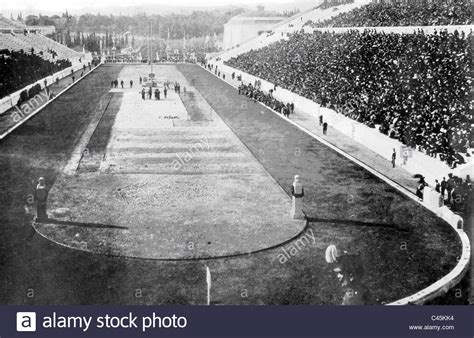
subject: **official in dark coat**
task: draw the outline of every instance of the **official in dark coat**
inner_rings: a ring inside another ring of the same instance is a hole
[[[47,205],[48,191],[46,187],[45,180],[42,176],[41,178],[39,178],[37,186],[35,192],[36,216],[36,217],[35,221],[39,223],[42,222],[46,221],[48,218],[46,210]]]

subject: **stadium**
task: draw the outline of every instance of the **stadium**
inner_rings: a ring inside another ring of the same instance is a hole
[[[251,21],[242,13],[229,21],[234,34],[229,49],[194,51],[187,32],[172,43],[169,28],[161,41],[152,34],[124,42],[131,34],[126,26],[121,47],[105,33],[93,44],[99,34],[75,35],[83,47],[71,48],[43,29],[0,15],[0,178],[2,182],[0,225],[0,303],[21,305],[108,304],[149,305],[161,304],[208,305],[458,305],[472,304],[472,239],[473,174],[472,4],[471,0],[448,1],[333,1],[316,1],[309,8],[283,16],[268,26],[272,14],[252,13],[247,17],[266,23],[265,30],[237,26]],[[236,41],[245,32],[254,36]],[[209,33],[201,39],[209,45]]]

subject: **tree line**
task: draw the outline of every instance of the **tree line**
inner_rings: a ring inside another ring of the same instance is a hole
[[[29,15],[24,22],[28,25],[52,25],[56,27],[57,32],[62,34],[74,32],[89,33],[93,32],[98,33],[115,32],[121,34],[132,31],[134,35],[148,36],[150,29],[150,22],[153,23],[152,33],[155,37],[164,38],[168,38],[168,30],[171,39],[181,39],[186,35],[187,38],[198,37],[223,33],[224,28],[224,24],[234,16],[241,13],[245,10],[241,8],[228,8],[224,9],[217,9],[206,11],[194,11],[188,14],[148,15],[144,13],[136,14],[132,16],[116,15],[86,14],[78,16],[74,16],[64,13],[60,16],[56,15],[50,17],[42,15]]]

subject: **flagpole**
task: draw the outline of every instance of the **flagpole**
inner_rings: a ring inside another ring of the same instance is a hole
[[[211,284],[211,274],[208,266],[206,266],[206,274],[207,292],[207,304],[209,307],[211,300],[210,296]]]
[[[153,61],[151,59],[152,52],[151,51],[151,41],[153,30],[153,19],[150,19],[150,28],[149,45],[149,59],[151,66],[151,74],[153,74]]]

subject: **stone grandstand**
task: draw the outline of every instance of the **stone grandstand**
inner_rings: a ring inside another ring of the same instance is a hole
[[[241,55],[249,54],[255,54],[249,64],[254,64],[263,55],[262,50],[268,50],[268,46],[278,42],[287,41],[294,37],[295,33],[300,34],[305,33],[310,34],[316,31],[344,34],[353,31],[364,32],[369,28],[348,23],[347,27],[311,27],[308,23],[328,22],[332,18],[342,14],[363,9],[376,1],[355,0],[354,3],[344,3],[329,7],[319,5],[314,8],[298,14],[275,27],[268,33],[246,42],[235,48],[222,53],[209,60],[209,64],[218,67],[221,74],[225,74],[228,78],[229,74],[237,74],[246,83],[253,83],[257,80],[263,80],[263,90],[267,92],[276,85],[272,81],[268,82],[268,69],[249,75],[247,67],[239,67],[235,62],[230,65],[228,61]],[[467,146],[467,150],[455,155],[460,158],[460,164],[456,166],[449,165],[420,151],[415,151],[416,160],[403,168],[412,174],[423,173],[430,185],[435,186],[435,179],[439,180],[450,171],[463,178],[470,173],[472,177],[473,164],[472,160],[474,152],[472,145]],[[354,126],[360,127],[354,120],[305,98],[290,90],[283,84],[279,82],[279,89],[273,96],[284,102],[294,102],[299,115],[305,113],[309,117],[324,108],[326,119],[330,120],[330,125],[347,135],[353,135]],[[369,27],[371,33],[407,35],[405,34],[414,34],[421,29],[428,36],[435,36],[439,31],[448,32],[447,34],[461,34],[472,41],[472,24],[461,25],[457,24],[441,26],[402,26],[396,24],[392,26]],[[377,135],[377,128],[367,128],[360,135],[369,135],[369,131],[373,130],[374,134],[369,137],[361,138],[356,140],[387,159],[391,154],[385,150],[394,148],[401,149],[405,145],[383,134]],[[288,63],[272,60],[282,69],[292,69],[296,67],[296,61],[290,58]],[[291,52],[289,55],[304,54],[305,49],[295,50],[290,48]],[[261,60],[262,66],[272,64],[267,60]],[[300,83],[304,81],[304,77],[299,79],[294,83]],[[472,80],[473,71],[471,67],[470,72]]]
[[[23,31],[27,26],[23,23],[7,19],[1,14],[0,15],[0,33],[16,31],[19,32],[23,32]]]
[[[379,16],[365,17],[376,12],[367,10],[365,5],[380,1],[356,1],[352,4],[345,4],[325,9],[319,7],[298,15],[269,32],[224,53],[208,61],[207,67],[216,76],[239,88],[239,92],[271,108],[284,119],[285,105],[294,104],[295,114],[287,117],[289,122],[329,146],[342,150],[341,154],[350,155],[357,164],[369,167],[405,188],[409,195],[414,193],[421,203],[458,229],[464,220],[471,221],[472,193],[466,187],[471,186],[474,164],[472,98],[472,20],[464,20],[462,15],[454,17],[448,5],[437,9],[445,15],[419,14],[426,13],[423,6],[413,6],[413,2],[403,2],[405,16],[393,15],[387,26],[383,20],[376,26],[372,25]],[[386,92],[394,96],[395,101],[370,106],[370,118],[378,114],[390,122],[387,129],[402,131],[398,135],[385,131],[376,123],[371,124],[363,115],[365,107],[363,102],[377,102]],[[458,194],[456,198],[447,198],[439,182],[445,177],[454,177],[452,187]],[[390,74],[402,74],[398,65],[406,65],[406,85],[397,86],[402,75],[393,76],[374,69],[382,64],[388,69],[397,69]],[[428,290],[434,291],[435,285],[397,304],[405,304],[425,295]],[[458,282],[460,278],[449,280],[449,276],[437,282],[447,289]],[[385,158],[385,167],[375,168],[371,158]],[[400,43],[400,48],[393,47],[400,41],[415,40],[419,38],[410,50],[409,43]],[[324,119],[330,129],[329,137],[321,126]],[[470,245],[467,236],[461,233],[466,249]],[[356,42],[349,48],[341,48],[351,39]],[[408,134],[416,136],[416,142],[408,142]],[[422,101],[421,88],[426,92],[426,104]],[[317,99],[320,94],[327,95],[328,101]],[[439,4],[457,4],[461,2],[440,1]],[[328,13],[334,17],[346,13],[333,22]],[[427,67],[410,67],[419,62]],[[406,178],[394,176],[396,170]],[[412,58],[404,58],[408,49]],[[361,154],[366,151],[372,155],[366,157]],[[375,81],[367,81],[373,73]],[[389,39],[396,41],[389,48]],[[319,43],[321,37],[328,39],[323,43]],[[459,200],[464,206],[464,212],[459,206]],[[464,255],[468,259],[470,252],[466,250]],[[463,281],[470,284],[470,276]],[[367,63],[362,67],[358,60]],[[457,141],[463,134],[463,142]],[[440,81],[429,81],[433,77]],[[284,108],[278,110],[280,102]],[[417,177],[423,177],[416,183]],[[346,18],[352,19],[341,23]]]
[[[90,53],[77,52],[53,40],[38,32],[38,27],[26,25],[20,22],[8,19],[0,15],[0,114],[4,114],[18,103],[22,91],[28,91],[31,87],[38,85],[42,88],[69,76],[83,67],[88,66],[92,58]],[[14,64],[10,59],[10,65],[17,66],[16,71],[11,69],[6,60],[13,58],[17,60]],[[5,86],[8,80],[9,86]]]
[[[216,56],[224,60],[227,60],[238,55],[249,51],[253,49],[258,49],[285,38],[290,34],[294,33],[306,28],[307,21],[317,22],[329,19],[343,13],[349,12],[368,4],[373,0],[356,0],[351,3],[345,3],[345,2],[331,6],[324,5],[326,1],[320,1],[316,6],[295,15],[277,24],[270,30],[260,35],[241,44],[235,48],[230,49]]]
[[[18,51],[23,50],[28,53],[33,48],[34,52],[46,60],[51,61],[58,59],[69,59],[73,64],[83,57],[83,53],[77,52],[43,35],[36,32],[33,27],[30,27],[18,22],[0,16],[0,49],[6,49],[14,51]]]

